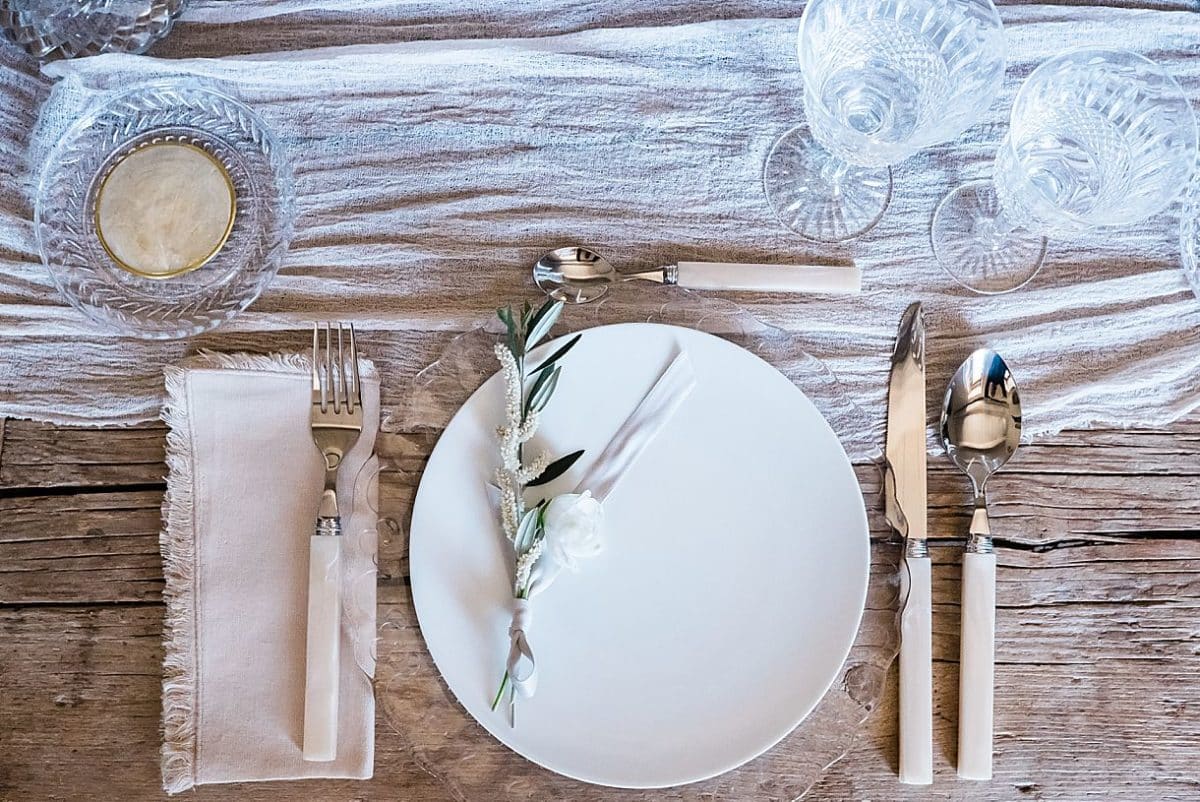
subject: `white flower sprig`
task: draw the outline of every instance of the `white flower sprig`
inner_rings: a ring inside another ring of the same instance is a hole
[[[563,302],[549,300],[536,311],[526,302],[517,311],[510,307],[498,309],[497,314],[506,327],[505,342],[495,345],[495,355],[500,364],[504,388],[505,422],[496,431],[501,461],[493,479],[500,495],[500,525],[514,550],[515,564],[513,593],[518,605],[510,633],[514,649],[532,660],[524,632],[528,617],[528,604],[533,582],[534,569],[547,550],[547,514],[556,500],[544,499],[527,509],[525,495],[526,489],[546,484],[564,474],[584,453],[577,451],[555,460],[543,452],[527,460],[524,452],[526,445],[537,432],[540,416],[555,391],[561,372],[560,361],[581,338],[577,334],[530,371],[526,366],[526,357],[546,336],[557,321],[563,309]],[[576,548],[576,558],[598,550],[599,545],[579,546],[579,515],[577,511],[573,516],[557,517],[573,521],[572,542],[550,549],[555,554],[570,554],[569,549]],[[514,659],[512,654],[492,705],[494,711],[508,689],[512,709],[518,684],[525,681],[512,676],[511,668]],[[599,506],[588,494],[581,497]]]

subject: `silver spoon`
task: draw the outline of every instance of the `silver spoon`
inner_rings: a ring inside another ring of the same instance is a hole
[[[957,370],[947,390],[941,422],[941,438],[951,460],[970,478],[974,492],[974,511],[962,569],[958,775],[967,779],[988,780],[992,775],[995,597],[995,559],[986,506],[986,488],[989,478],[1009,460],[1019,445],[1022,422],[1019,392],[1008,366],[996,352],[983,348],[970,355]]]
[[[603,298],[612,284],[636,280],[643,280],[695,289],[828,293],[852,293],[861,290],[861,274],[856,266],[774,265],[692,262],[682,262],[636,273],[619,273],[610,262],[594,251],[581,247],[563,247],[543,255],[533,267],[533,278],[538,287],[551,298],[573,304],[587,303]]]

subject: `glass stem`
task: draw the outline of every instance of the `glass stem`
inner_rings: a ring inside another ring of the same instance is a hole
[[[977,232],[981,239],[987,239],[993,250],[1000,250],[1012,233],[1026,227],[1006,210],[1002,204],[998,203],[996,211],[990,215],[980,219]]]
[[[1021,227],[1001,208],[997,212],[993,218],[993,233],[998,238],[1004,237]]]
[[[832,155],[822,168],[822,177],[836,192],[840,192],[841,187],[845,180],[851,166],[846,162]]]

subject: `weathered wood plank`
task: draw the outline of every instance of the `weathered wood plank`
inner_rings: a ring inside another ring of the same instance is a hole
[[[803,5],[787,0],[669,0],[652,4],[608,2],[583,4],[569,0],[550,0],[534,4],[515,4],[500,13],[477,4],[349,2],[304,3],[289,7],[272,0],[240,0],[245,18],[254,24],[212,22],[223,11],[224,0],[203,0],[193,3],[172,35],[154,48],[154,55],[170,57],[209,57],[274,50],[418,40],[550,36],[591,29],[676,25],[723,19],[798,19]],[[1196,10],[1192,0],[1062,0],[1038,5],[1077,7],[1107,6],[1167,10]],[[1035,0],[999,0],[999,7],[1035,4]]]
[[[157,540],[160,523],[161,492],[155,489],[123,492],[0,498],[0,604],[93,603],[157,600],[163,590]],[[1200,536],[1200,501],[1168,482],[1140,482],[1132,488],[1127,480],[1112,479],[1106,493],[1096,493],[1091,497],[1111,501],[1119,493],[1118,506],[1085,505],[1076,494],[1054,499],[1057,507],[1028,507],[998,501],[993,525],[1002,547],[1047,548],[1111,541],[1131,547],[1118,558],[1131,561],[1147,560],[1156,554],[1135,548],[1147,538],[1165,530],[1184,536]],[[415,490],[411,477],[388,472],[381,483],[383,512],[391,517],[384,523],[381,568],[386,578],[401,576],[406,571],[402,534]],[[953,506],[930,506],[932,532],[957,542],[968,524],[955,474],[943,473],[930,478],[933,497],[952,498]],[[878,541],[890,538],[875,496],[870,496],[872,531]],[[1008,484],[1035,494],[1038,482],[1014,475]],[[1156,511],[1156,515],[1144,520],[1135,512],[1139,508]]]
[[[104,451],[102,430],[66,429],[9,421],[0,460],[0,477],[34,476],[48,487],[0,486],[0,604],[158,600],[162,587],[157,541],[162,495],[162,428],[121,430],[123,446]],[[1200,435],[1200,423],[1188,423],[1183,435],[1126,433],[1126,449],[1101,436],[1091,444],[1090,433],[1074,433],[1024,447],[991,489],[994,532],[1003,546],[1017,550],[1200,534]],[[387,434],[382,435],[377,446],[386,466],[381,481],[381,509],[386,517],[381,567],[387,578],[404,575],[403,535],[424,462],[437,437],[433,434]],[[968,488],[960,474],[943,459],[930,461],[930,526],[934,538],[960,540],[968,522]],[[890,537],[881,512],[879,471],[871,464],[856,466],[876,540]],[[121,483],[109,493],[90,483],[117,476]],[[1122,559],[1145,560],[1153,554],[1135,550]]]
[[[1189,422],[1177,432],[1073,433],[1026,447],[995,490],[997,529],[1015,542],[1000,549],[998,635],[997,780],[984,786],[954,779],[959,548],[952,542],[933,548],[939,778],[935,790],[902,788],[895,781],[895,683],[850,756],[829,773],[814,792],[815,799],[1183,799],[1196,792],[1187,745],[1200,737],[1193,709],[1200,701],[1193,678],[1200,665],[1200,538],[1200,495],[1194,491],[1200,426]],[[9,422],[0,463],[0,476],[13,458],[52,488],[33,491],[9,486],[0,502],[0,667],[8,693],[0,703],[0,719],[14,724],[0,735],[0,798],[158,799],[156,764],[161,618],[157,536],[161,490],[155,487],[84,493],[70,487],[88,481],[88,466],[99,462],[110,475],[135,483],[161,468],[161,429],[127,430],[129,448],[104,451],[94,431],[56,429]],[[398,521],[382,533],[381,615],[409,620],[403,523],[434,435],[388,434],[379,443],[388,468],[381,486],[383,509]],[[381,716],[376,780],[368,784],[260,785],[198,791],[211,799],[284,799],[308,792],[329,799],[450,799],[452,795],[419,767]],[[935,462],[931,477],[932,523],[938,532],[962,532],[965,489],[952,470]],[[867,464],[857,468],[869,505],[877,505],[878,472]],[[82,784],[86,765],[102,766],[113,779],[95,791]],[[121,732],[127,748],[115,754],[104,732]],[[873,532],[882,539],[887,531],[877,509],[872,510]],[[580,788],[577,800],[614,798],[602,792]]]
[[[63,487],[69,488],[158,484],[165,479],[165,426],[159,422],[114,429],[57,426],[18,419],[6,419],[0,433],[0,491]],[[1200,416],[1175,423],[1170,430],[1096,430],[1065,432],[1050,439],[1041,438],[1023,445],[1006,471],[1034,474],[1148,476],[1200,477]],[[380,449],[401,449],[400,433],[383,437]],[[932,471],[948,467],[935,458],[930,461]]]
[[[35,800],[150,800],[167,798],[159,789],[161,606],[124,606],[0,609],[0,678],[5,689],[0,706],[0,802],[31,802]],[[402,799],[420,802],[448,799],[438,783],[397,748],[386,724],[380,723],[375,779],[369,786],[359,782],[268,783],[200,790],[194,798],[257,801],[307,798],[333,800]]]
[[[0,597],[0,604],[37,603],[101,603],[160,600],[163,585],[162,570],[158,547],[162,493],[156,490],[0,498]]]
[[[1038,553],[1001,551],[997,653],[997,778],[990,784],[964,783],[953,777],[958,606],[942,601],[934,608],[938,779],[934,790],[905,788],[895,783],[895,682],[849,757],[831,771],[814,793],[814,799],[963,799],[980,800],[1105,798],[1127,800],[1183,799],[1198,790],[1190,747],[1200,738],[1200,720],[1190,712],[1200,701],[1194,678],[1200,667],[1200,633],[1195,623],[1200,602],[1200,540],[1145,541]],[[97,607],[0,608],[0,659],[6,691],[0,702],[0,753],[5,755],[0,798],[156,799],[161,607],[126,604]],[[380,714],[376,780],[369,783],[263,784],[200,790],[200,798],[257,800],[294,798],[297,794],[318,794],[324,799],[450,799],[450,795],[417,768],[385,714]],[[958,598],[958,548],[935,547],[935,599]],[[381,588],[381,618],[412,620],[407,588],[386,582]],[[406,660],[428,661],[427,654],[400,654],[381,650],[380,676],[386,678]],[[571,798],[585,801],[624,797],[580,785]],[[107,782],[96,788],[90,770],[103,765]],[[122,748],[114,751],[110,734],[118,732]]]
[[[58,487],[85,487],[161,483],[165,477],[165,424],[148,424],[129,428],[109,429],[63,427],[9,418],[0,432],[0,489]]]

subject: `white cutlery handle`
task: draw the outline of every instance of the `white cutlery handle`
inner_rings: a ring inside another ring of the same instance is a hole
[[[965,553],[962,568],[959,737],[958,748],[958,775],[964,779],[987,780],[992,779],[993,735],[995,597],[996,562],[994,553]]]
[[[842,266],[746,264],[698,262],[678,262],[677,284],[685,288],[711,290],[735,290],[808,293],[856,293],[861,291],[861,272],[856,265]]]
[[[340,647],[340,581],[341,537],[326,534],[311,536],[307,626],[303,756],[305,761],[330,761],[336,758],[339,685]]]
[[[902,594],[906,601],[901,615],[900,680],[900,782],[908,784],[932,784],[932,665],[931,642],[931,558],[925,557],[905,557],[907,570],[902,572]]]

